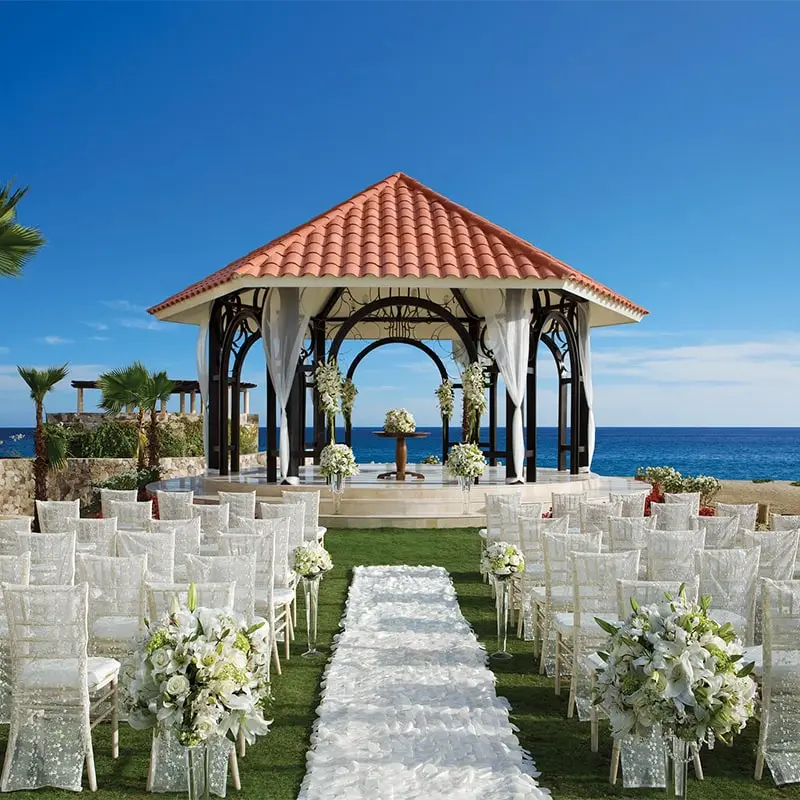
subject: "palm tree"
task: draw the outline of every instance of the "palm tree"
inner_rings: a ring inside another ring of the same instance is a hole
[[[96,384],[103,394],[99,406],[113,414],[119,414],[127,408],[133,408],[136,412],[136,449],[137,469],[142,470],[145,465],[145,453],[147,441],[144,429],[144,419],[147,406],[147,386],[151,375],[141,362],[137,361],[127,367],[110,371],[99,376]]]
[[[150,373],[143,399],[150,414],[148,441],[148,465],[151,469],[157,467],[159,458],[157,430],[158,426],[158,415],[157,408],[158,404],[167,402],[175,387],[174,382],[169,379],[165,371]]]
[[[0,276],[19,276],[25,263],[44,245],[45,241],[38,229],[20,225],[15,222],[16,216],[16,206],[27,191],[27,187],[12,192],[12,185],[10,181],[4,186],[0,186]]]
[[[30,395],[35,404],[36,422],[34,441],[35,449],[34,470],[35,492],[35,500],[47,500],[48,447],[44,431],[44,398],[54,387],[68,375],[68,364],[58,367],[51,367],[41,370],[34,368],[17,367],[20,376],[30,389]]]

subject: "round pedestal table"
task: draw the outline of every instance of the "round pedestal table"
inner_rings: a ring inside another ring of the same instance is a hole
[[[396,433],[391,433],[383,431],[375,431],[374,435],[384,438],[393,438],[396,440],[395,449],[395,469],[378,475],[378,479],[387,480],[405,481],[407,475],[420,480],[424,480],[424,475],[420,473],[410,471],[406,471],[407,457],[407,449],[406,440],[410,438],[424,438],[428,436],[430,432]]]

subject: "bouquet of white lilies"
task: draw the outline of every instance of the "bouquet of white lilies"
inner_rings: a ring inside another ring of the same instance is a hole
[[[322,449],[320,457],[320,474],[324,477],[329,477],[333,475],[340,475],[343,477],[350,477],[358,474],[359,470],[352,449],[348,446],[344,444],[329,444]]]
[[[397,434],[408,433],[414,433],[416,429],[416,424],[413,415],[407,409],[401,408],[387,410],[385,415],[384,430],[387,433],[393,433]]]
[[[315,578],[333,568],[333,563],[327,550],[321,545],[316,542],[307,542],[294,550],[293,571],[302,577],[309,578]]]
[[[270,723],[262,716],[270,695],[267,673],[270,651],[268,626],[264,620],[248,626],[243,618],[224,610],[197,607],[194,586],[190,586],[188,606],[180,607],[176,599],[170,612],[157,622],[148,622],[146,636],[138,649],[124,664],[121,672],[120,693],[131,726],[137,729],[157,728],[173,732],[182,746],[193,747],[218,734],[235,740],[240,731],[248,743],[267,733]]]
[[[508,577],[523,572],[525,568],[525,564],[523,554],[517,546],[506,542],[494,542],[486,546],[481,559],[481,572],[499,578]]]
[[[458,477],[474,478],[482,475],[486,467],[486,460],[478,445],[471,443],[459,443],[450,448],[446,463],[446,469],[449,474]]]
[[[618,627],[598,618],[596,623],[610,634],[607,651],[599,654],[605,663],[598,671],[595,701],[608,713],[615,738],[631,733],[647,737],[657,723],[671,734],[689,742],[711,743],[717,738],[729,743],[733,735],[740,732],[755,712],[755,684],[749,674],[754,664],[742,665],[743,650],[730,624],[720,625],[708,616],[710,597],[703,597],[698,605],[688,602],[683,587],[677,600],[666,594],[664,603],[640,607],[632,598],[633,614]]]

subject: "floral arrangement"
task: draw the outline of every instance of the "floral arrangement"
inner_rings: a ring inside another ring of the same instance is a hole
[[[315,578],[332,569],[333,563],[327,550],[317,542],[308,542],[295,549],[293,561],[293,571],[300,576],[307,578]]]
[[[441,417],[448,420],[453,416],[455,395],[453,385],[449,378],[445,378],[445,380],[439,385],[435,391],[439,406]]]
[[[343,381],[341,373],[336,360],[332,359],[326,364],[319,361],[314,374],[316,386],[319,393],[319,401],[320,409],[329,421],[332,431],[334,427],[335,417],[338,411],[342,395]]]
[[[423,464],[434,465],[438,465],[442,463],[439,456],[434,454],[430,454],[423,458],[420,463]]]
[[[486,460],[478,445],[471,443],[460,443],[452,446],[449,451],[446,465],[446,469],[449,474],[456,477],[474,478],[482,475],[486,467]]]
[[[352,449],[346,444],[327,444],[322,450],[320,458],[320,474],[325,477],[330,477],[334,475],[339,475],[346,477],[357,475],[359,471],[357,467]]]
[[[485,392],[485,385],[483,371],[478,361],[469,365],[462,374],[463,398],[467,429],[464,433],[466,439],[472,435],[487,407]]]
[[[416,424],[413,415],[407,409],[401,408],[387,410],[385,418],[384,429],[385,433],[413,433],[416,429]]]
[[[348,423],[351,419],[356,397],[358,393],[358,389],[350,378],[346,378],[341,385],[341,407],[343,416]]]
[[[269,723],[262,714],[270,698],[267,670],[270,654],[268,625],[264,620],[249,626],[241,617],[223,610],[197,607],[195,588],[191,585],[187,607],[180,607],[176,599],[170,613],[157,622],[149,623],[144,640],[134,654],[124,664],[121,673],[121,700],[128,714],[128,722],[136,729],[157,728],[173,732],[182,746],[193,747],[216,735],[227,736],[235,741],[240,732],[249,744],[269,730]]]
[[[703,475],[693,476],[685,476],[671,467],[667,466],[661,467],[639,467],[636,472],[636,479],[650,483],[657,494],[665,491],[672,493],[701,493],[701,505],[708,506],[713,497],[721,490],[721,482],[716,477]]]
[[[703,597],[698,605],[687,601],[685,590],[682,586],[678,600],[666,594],[664,603],[640,607],[632,597],[632,615],[618,627],[600,619],[595,620],[610,636],[606,652],[599,654],[606,664],[598,670],[596,702],[608,713],[615,738],[631,733],[647,736],[655,724],[660,724],[665,731],[686,741],[712,744],[716,737],[729,744],[733,735],[740,732],[755,712],[755,683],[749,675],[753,665],[740,663],[744,652],[730,624],[720,625],[708,616],[710,597]]]
[[[504,542],[495,542],[488,545],[482,553],[481,562],[481,573],[490,574],[496,577],[510,576],[523,572],[525,568],[525,564],[523,555],[519,548],[515,545]]]

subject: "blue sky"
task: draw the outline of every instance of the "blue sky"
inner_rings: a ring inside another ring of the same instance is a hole
[[[798,252],[800,107],[795,89],[800,67],[798,4],[290,3],[74,3],[4,3],[0,45],[13,71],[3,89],[5,114],[0,136],[0,177],[31,185],[19,221],[40,226],[49,243],[20,279],[0,282],[0,425],[31,424],[32,410],[14,366],[71,362],[74,379],[138,359],[180,378],[194,376],[194,328],[154,322],[144,309],[392,172],[403,171],[554,254],[650,309],[645,323],[601,332],[594,337],[596,414],[600,425],[797,425],[800,364]],[[369,355],[357,373],[361,389],[355,424],[375,424],[401,398],[423,423],[434,423],[436,371],[407,347]],[[546,384],[539,403],[542,424],[553,424],[556,409]],[[264,384],[260,353],[252,350],[245,377]],[[55,392],[50,410],[73,409],[72,389]]]

